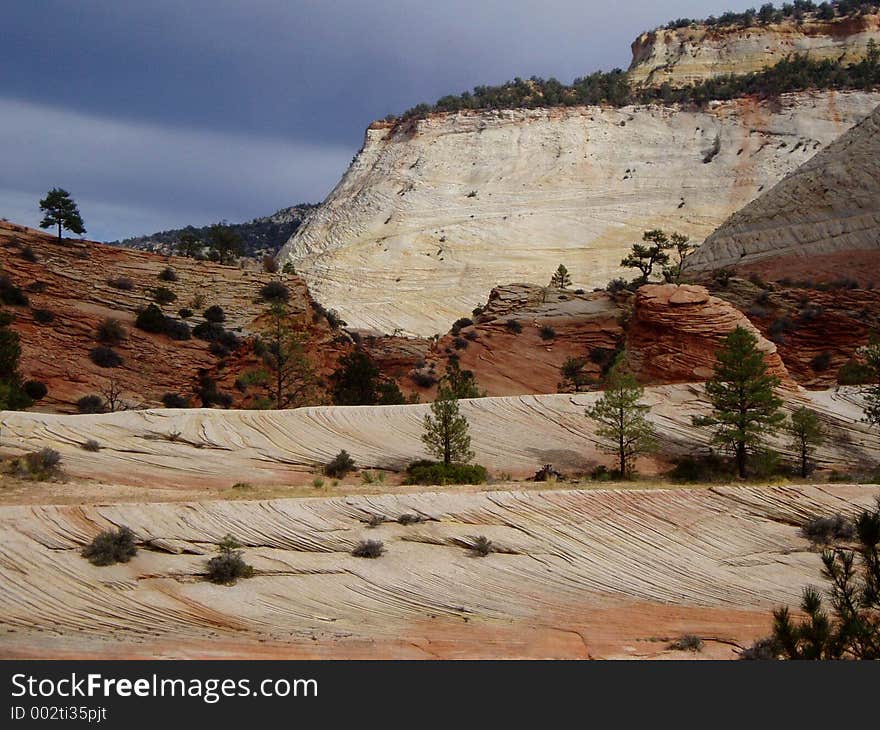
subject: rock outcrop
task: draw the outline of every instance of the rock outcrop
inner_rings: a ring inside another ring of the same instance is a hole
[[[797,528],[812,517],[867,508],[880,490],[870,486],[824,485],[820,487],[716,487],[712,489],[452,492],[259,501],[0,507],[0,638],[5,659],[122,658],[280,659],[687,658],[691,652],[673,651],[657,637],[695,633],[705,638],[704,658],[736,658],[733,645],[746,646],[769,631],[774,606],[798,604],[802,586],[816,581],[820,564],[814,549]],[[234,586],[215,586],[204,580],[205,564],[219,541],[232,531],[256,575]],[[98,532],[122,525],[132,529],[141,548],[131,562],[100,568],[92,566],[79,554]],[[377,561],[352,557],[351,550],[363,539],[381,539],[387,552]],[[484,558],[472,559],[475,535],[485,535],[498,551]],[[403,526],[395,521],[403,514],[421,515],[423,521]],[[372,530],[365,523],[375,514],[388,521]]]
[[[742,74],[760,70],[796,53],[806,54],[815,59],[831,59],[846,62],[857,61],[865,56],[870,39],[880,43],[880,15],[873,13],[822,21],[813,14],[800,24],[793,18],[769,24],[710,26],[698,24],[676,29],[658,29],[641,34],[632,45],[633,58],[629,71],[630,77],[635,84],[658,86],[667,82],[677,87],[728,74]]]
[[[689,267],[695,271],[735,266],[745,272],[754,263],[763,274],[775,273],[771,279],[804,277],[815,279],[814,268],[824,269],[828,277],[851,276],[876,279],[880,264],[880,111],[880,107],[867,118],[723,223],[693,256]]]
[[[880,102],[880,94],[871,92],[823,92],[783,96],[779,101],[763,103],[748,99],[712,104],[705,112],[663,107],[526,109],[445,114],[400,124],[376,123],[367,131],[365,145],[333,192],[281,251],[281,262],[291,261],[322,305],[337,309],[350,325],[386,333],[401,332],[424,336],[446,331],[452,321],[471,312],[493,287],[513,281],[547,282],[560,262],[568,266],[577,287],[593,288],[620,274],[619,263],[626,249],[648,228],[659,227],[702,239],[730,215],[786,175],[871,112]]]
[[[758,337],[758,347],[763,352],[769,371],[791,385],[793,384],[774,344],[763,337],[746,316],[724,300],[711,296],[705,288],[697,286],[667,284],[642,286],[637,292],[634,300],[632,317],[627,332],[627,352],[631,367],[643,382],[685,382],[704,381],[712,376],[717,351],[728,334],[738,326],[748,329]]]
[[[47,383],[49,394],[34,407],[45,410],[72,412],[79,397],[100,394],[114,381],[127,408],[158,405],[163,395],[170,392],[192,397],[198,387],[200,372],[216,380],[237,406],[250,402],[232,386],[240,372],[236,354],[222,358],[211,352],[210,343],[196,337],[182,340],[143,331],[133,326],[138,312],[153,301],[153,290],[160,286],[171,290],[177,299],[162,306],[165,314],[192,327],[204,321],[201,313],[213,304],[222,307],[226,318],[223,326],[238,336],[254,334],[268,305],[259,298],[260,287],[275,277],[283,280],[290,292],[289,308],[294,322],[301,323],[313,364],[322,371],[346,348],[335,342],[338,334],[316,313],[305,283],[296,276],[265,274],[253,262],[247,269],[176,257],[169,257],[86,241],[66,239],[59,243],[52,235],[9,223],[0,223],[0,261],[3,275],[26,294],[30,304],[8,308],[15,316],[13,327],[21,336],[22,349],[21,371],[25,377]],[[90,351],[101,344],[96,340],[96,326],[108,317],[120,321],[126,336],[112,348],[123,358],[120,367],[101,367],[90,360]],[[175,281],[162,281],[158,275],[168,266],[174,271]],[[240,364],[258,367],[257,359],[244,357]],[[192,311],[185,319],[177,313],[186,307]]]

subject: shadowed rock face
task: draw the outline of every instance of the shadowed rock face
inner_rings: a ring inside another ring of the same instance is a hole
[[[790,54],[804,53],[815,59],[839,59],[847,63],[864,58],[870,39],[880,42],[880,15],[868,14],[825,21],[810,15],[803,24],[790,19],[777,23],[747,27],[731,26],[695,26],[671,30],[659,29],[643,33],[632,44],[633,59],[629,71],[630,78],[638,85],[657,86],[667,82],[677,87],[728,74],[746,74],[775,64]]]
[[[716,104],[701,112],[656,106],[609,109],[596,107],[491,111],[439,115],[396,126],[377,122],[367,132],[364,147],[326,202],[314,212],[280,253],[281,262],[291,260],[321,304],[338,309],[349,325],[370,330],[432,336],[485,301],[486,291],[512,281],[547,282],[560,262],[568,266],[575,287],[603,286],[620,273],[619,264],[626,250],[649,228],[660,227],[702,239],[722,221],[869,114],[880,101],[878,93],[824,93],[788,95],[770,105],[747,99]]]
[[[706,638],[700,658],[734,658],[734,646],[745,646],[769,632],[772,607],[797,604],[802,586],[817,581],[820,559],[797,530],[810,517],[869,506],[878,488],[837,486],[813,487],[718,487],[706,490],[498,492],[470,494],[441,493],[260,502],[9,507],[0,509],[0,637],[5,658],[232,658],[518,658],[689,657],[666,649],[670,641],[689,632]],[[131,527],[141,547],[128,564],[96,568],[78,554],[99,530],[120,525]],[[217,586],[203,581],[206,561],[229,531],[239,540],[256,575],[233,586]],[[375,561],[349,555],[358,540],[382,539],[387,552]],[[468,548],[479,534],[489,538],[498,552],[476,559]],[[405,512],[420,515],[424,521],[407,527],[392,522]],[[374,513],[393,520],[373,530],[363,523]]]
[[[770,280],[801,277],[820,280],[848,276],[861,280],[875,279],[880,266],[880,111],[879,107],[866,119],[759,197],[732,216],[711,235],[694,255],[691,267],[695,271],[735,266],[743,272],[757,271]]]

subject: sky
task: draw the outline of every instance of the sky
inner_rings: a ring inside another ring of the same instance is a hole
[[[596,70],[628,67],[631,41],[641,32],[679,17],[702,17],[748,6],[740,0],[313,0],[9,0],[4,4],[0,67],[0,217],[34,226],[41,220],[37,201],[53,186],[66,188],[78,203],[91,240],[112,240],[192,224],[248,220],[300,202],[320,202],[328,195],[362,145],[365,127],[373,120],[481,84],[496,84],[518,76],[554,76],[564,83]]]

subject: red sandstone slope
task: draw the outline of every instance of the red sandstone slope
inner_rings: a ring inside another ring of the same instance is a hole
[[[49,394],[35,409],[71,412],[80,396],[99,393],[115,379],[121,387],[123,400],[130,406],[156,406],[165,392],[177,392],[190,397],[197,389],[200,370],[217,378],[223,391],[231,394],[237,407],[249,401],[231,386],[243,367],[257,363],[245,347],[224,361],[209,352],[209,344],[197,338],[181,341],[141,331],[133,325],[138,310],[153,302],[150,290],[161,285],[175,292],[176,301],[162,307],[164,313],[177,318],[180,308],[191,308],[195,313],[187,321],[191,326],[203,321],[201,314],[210,305],[220,305],[227,315],[226,327],[241,336],[252,333],[257,319],[268,306],[259,299],[259,288],[272,278],[281,278],[291,291],[290,309],[308,337],[308,348],[315,365],[324,372],[343,346],[333,341],[338,336],[314,310],[305,284],[296,276],[266,274],[252,266],[245,269],[177,257],[169,257],[80,240],[59,240],[42,232],[4,222],[0,224],[0,260],[3,275],[27,294],[29,305],[4,307],[15,314],[14,328],[22,337],[22,375],[47,383]],[[89,353],[96,346],[95,329],[108,316],[120,320],[128,333],[125,340],[113,348],[124,358],[121,367],[104,368],[92,363]],[[178,280],[169,282],[158,279],[160,271],[171,266]],[[132,282],[131,290],[120,289],[107,282],[124,277]],[[50,311],[53,321],[40,324],[34,317],[37,310]]]

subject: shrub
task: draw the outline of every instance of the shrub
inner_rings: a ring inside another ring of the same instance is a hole
[[[742,650],[739,655],[739,660],[774,660],[778,658],[781,652],[777,642],[771,637],[766,637],[756,641],[750,646]]]
[[[605,289],[610,294],[615,295],[629,289],[629,284],[624,278],[615,278],[607,283]]]
[[[150,290],[150,291],[154,301],[161,305],[164,305],[172,303],[177,300],[177,295],[172,291],[165,287],[157,287]]]
[[[38,258],[32,247],[30,245],[26,245],[20,252],[21,258],[29,262],[34,263],[38,262]]]
[[[136,327],[146,332],[158,334],[164,333],[167,325],[166,318],[160,309],[154,304],[150,304],[147,308],[143,309],[137,316],[135,324]]]
[[[91,452],[99,452],[101,447],[98,441],[93,439],[89,439],[80,446],[85,450]]]
[[[317,489],[323,488],[325,484],[325,480],[321,477],[315,477],[312,482],[312,486]]]
[[[14,285],[12,281],[5,275],[0,274],[0,302],[10,306],[28,306],[29,300],[27,296],[20,287]]]
[[[385,479],[385,476],[383,472],[375,472],[368,470],[361,473],[361,477],[364,484],[384,483]]]
[[[409,465],[404,483],[410,485],[478,484],[485,483],[488,477],[487,470],[482,465],[458,464],[454,463],[446,465],[441,462],[422,460]]]
[[[729,269],[721,269],[713,272],[712,276],[713,282],[722,288],[726,288],[734,275],[733,271]]]
[[[454,322],[451,328],[451,333],[454,335],[458,335],[462,328],[469,327],[474,324],[472,319],[465,317],[459,319]]]
[[[494,546],[491,540],[482,535],[474,538],[472,549],[477,556],[484,557],[488,556],[492,552],[494,552]]]
[[[28,380],[23,385],[23,389],[27,396],[34,401],[38,401],[45,397],[48,392],[48,388],[43,382],[35,380]]]
[[[48,324],[54,321],[55,315],[51,311],[43,309],[32,309],[32,316],[35,322],[39,324]]]
[[[675,466],[667,475],[671,480],[681,482],[707,482],[727,479],[733,475],[733,471],[731,463],[714,454],[704,456],[690,455],[679,458],[675,462]]]
[[[832,357],[832,353],[826,351],[816,356],[810,361],[810,365],[813,370],[817,372],[825,372],[830,366]]]
[[[872,380],[873,373],[870,367],[866,364],[855,361],[850,361],[841,367],[838,373],[837,379],[839,384],[844,385],[855,385],[867,383]]]
[[[380,526],[386,522],[387,518],[384,516],[379,514],[373,513],[366,521],[367,526],[371,528],[375,528]]]
[[[383,542],[376,540],[365,540],[359,542],[352,551],[352,555],[355,557],[376,559],[380,557],[385,551]]]
[[[287,302],[291,296],[288,287],[279,281],[274,280],[263,285],[260,289],[260,296],[264,301],[271,302]]]
[[[203,316],[206,321],[213,323],[224,323],[226,319],[225,311],[218,305],[213,305],[204,310]]]
[[[785,338],[784,335],[794,329],[794,324],[787,316],[783,316],[776,319],[771,323],[768,329],[768,335],[771,340],[778,344],[784,342]]]
[[[265,255],[262,260],[262,267],[264,272],[269,273],[277,273],[279,267],[277,262],[272,255]]]
[[[60,469],[61,455],[56,451],[50,448],[44,448],[36,452],[31,452],[13,461],[13,473],[20,478],[36,481],[46,480],[59,475]]]
[[[219,545],[220,555],[212,557],[207,563],[207,579],[212,583],[224,585],[236,584],[237,580],[252,577],[254,572],[252,567],[246,563],[239,549],[240,545],[231,535],[227,535]]]
[[[421,370],[415,370],[410,375],[411,380],[420,387],[425,388],[429,388],[433,386],[437,383],[437,377],[431,373]]]
[[[90,359],[97,365],[104,368],[114,368],[120,366],[123,361],[122,357],[111,348],[106,346],[99,346],[94,348],[90,352]]]
[[[453,342],[455,349],[466,349],[468,346],[468,340],[462,337],[456,337]]]
[[[189,408],[191,407],[189,399],[177,393],[169,392],[162,396],[161,401],[166,408]]]
[[[182,319],[187,319],[193,316],[193,311],[188,308],[181,308],[178,312],[178,316]]]
[[[222,359],[230,355],[230,350],[224,345],[219,341],[214,341],[210,343],[209,349],[210,353],[217,357]]]
[[[539,333],[542,340],[553,340],[556,336],[556,331],[552,326],[544,325],[539,328]]]
[[[252,484],[248,482],[238,482],[232,485],[232,489],[237,490],[246,491],[252,489]]]
[[[165,329],[164,333],[171,339],[175,341],[185,341],[191,339],[191,332],[188,324],[170,317],[165,317]]]
[[[702,651],[704,644],[702,640],[697,636],[692,634],[685,634],[670,644],[669,644],[668,648],[673,650],[684,651],[698,652]]]
[[[117,344],[126,338],[126,332],[120,321],[114,318],[105,318],[98,326],[96,330],[96,339],[101,342],[111,345]]]
[[[855,526],[852,521],[838,513],[829,517],[813,517],[800,527],[800,534],[815,544],[828,545],[836,540],[849,541],[855,537]]]
[[[324,473],[331,478],[344,478],[347,474],[356,469],[356,465],[354,461],[347,451],[343,449],[325,466]]]
[[[115,530],[102,531],[82,550],[82,556],[94,565],[99,566],[106,566],[118,563],[127,563],[137,552],[134,533],[127,527],[123,526]]]
[[[171,267],[165,267],[158,275],[158,279],[165,282],[175,282],[179,279],[176,273]]]
[[[77,408],[79,413],[84,414],[90,414],[103,413],[105,410],[105,404],[102,398],[96,395],[87,395],[80,398],[77,402]]]
[[[130,278],[124,277],[115,277],[107,280],[107,283],[114,288],[124,291],[130,291],[134,289],[134,282]]]
[[[410,513],[403,513],[397,518],[397,522],[402,525],[405,526],[418,523],[422,521],[422,518],[418,515]]]
[[[522,326],[520,322],[514,319],[509,319],[505,324],[506,329],[510,332],[517,334],[522,333]]]

